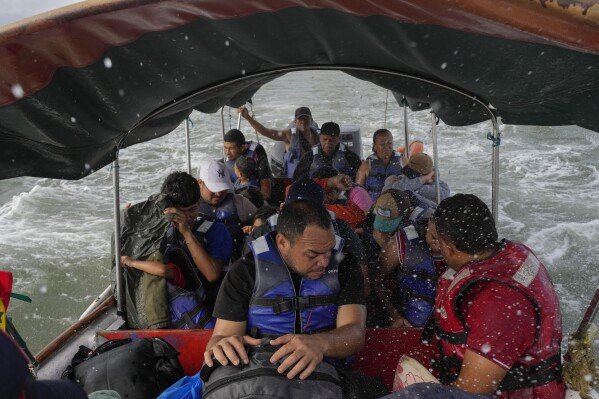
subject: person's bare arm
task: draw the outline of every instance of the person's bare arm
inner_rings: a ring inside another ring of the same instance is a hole
[[[500,383],[507,373],[507,370],[481,355],[467,349],[465,352],[464,358],[460,373],[457,380],[454,384],[456,387],[471,393],[477,394],[492,395],[497,391]]]
[[[127,267],[131,267],[150,274],[168,279],[171,279],[175,276],[171,267],[161,262],[157,261],[146,261],[136,260],[128,256],[121,256],[121,264]]]
[[[244,119],[246,119],[251,126],[260,134],[269,138],[276,141],[283,141],[290,144],[291,136],[291,129],[279,130],[271,129],[267,128],[261,124],[249,114],[248,110],[244,107],[239,107],[238,111]]]
[[[198,241],[194,234],[189,229],[183,236],[188,249],[196,266],[209,282],[214,282],[220,277],[222,269],[223,263],[220,259],[212,257]]]
[[[264,200],[268,200],[270,198],[271,190],[271,184],[270,179],[264,179],[260,180],[260,191],[264,199]]]
[[[361,164],[358,170],[357,170],[355,182],[360,185],[364,185],[365,181],[368,176],[370,172],[370,164],[369,160],[363,160]]]
[[[377,293],[376,297],[384,310],[392,322],[392,327],[406,327],[411,325],[403,318],[395,308],[391,300],[392,294],[385,283],[386,277],[393,272],[396,268],[400,266],[399,259],[399,251],[396,238],[392,236],[383,247],[379,256],[379,266],[377,270],[373,272],[371,276],[372,284],[372,289]]]
[[[244,345],[258,345],[262,341],[245,335],[246,325],[245,321],[240,322],[217,319],[213,334],[206,347],[204,354],[204,362],[211,368],[214,363],[213,358],[219,361],[223,366],[230,362],[237,366],[241,362],[248,365],[249,361]]]
[[[221,260],[212,257],[198,241],[191,230],[186,218],[183,212],[173,207],[164,209],[164,214],[168,214],[173,215],[173,223],[184,239],[187,247],[197,268],[205,277],[210,282],[216,281],[219,278],[223,264]]]
[[[365,333],[366,310],[365,305],[353,304],[339,306],[337,314],[336,328],[330,331],[317,334],[287,334],[271,341],[271,345],[284,345],[271,356],[270,363],[275,363],[284,357],[290,355],[278,366],[277,371],[282,374],[287,373],[287,377],[291,379],[298,375],[300,379],[306,379],[314,370],[324,357],[343,358],[354,354],[364,347]]]

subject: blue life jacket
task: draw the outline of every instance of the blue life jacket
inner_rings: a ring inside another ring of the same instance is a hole
[[[273,239],[277,233],[273,231],[251,242],[250,247],[254,256],[256,275],[254,288],[249,307],[247,327],[250,332],[256,331],[263,335],[282,335],[290,333],[314,333],[334,329],[336,325],[337,309],[336,299],[340,289],[338,277],[338,263],[337,256],[343,245],[343,240],[336,235],[336,244],[324,275],[317,279],[302,278],[299,291],[296,292],[290,272],[280,254]],[[296,331],[296,316],[299,312],[301,331]]]
[[[347,148],[346,148],[345,144],[341,143],[338,148],[332,156],[326,160],[320,143],[312,148],[313,158],[309,173],[311,178],[315,171],[324,166],[333,166],[339,173],[351,176],[355,176],[355,171],[353,170],[346,157]],[[327,160],[330,159],[330,162]]]
[[[245,143],[246,151],[241,155],[251,158],[258,164],[258,155],[256,151],[257,148],[260,144],[250,141]],[[237,182],[238,178],[234,171],[235,160],[229,160],[228,157],[225,163],[226,166],[229,171],[230,177],[232,182],[235,183]]]
[[[208,220],[221,222],[225,225],[235,243],[239,244],[243,236],[243,232],[240,219],[238,215],[235,203],[235,194],[231,193],[228,193],[223,200],[217,207],[213,207],[209,204],[203,201],[200,201],[199,211],[200,215]]]
[[[374,202],[379,197],[384,186],[385,179],[392,175],[398,175],[402,174],[401,157],[403,156],[393,153],[389,163],[386,167],[374,152],[367,159],[370,164],[370,172],[365,181],[364,187],[368,192],[373,200]]]
[[[298,131],[294,127],[290,129],[292,134],[291,136],[290,147],[284,154],[283,158],[284,162],[285,176],[292,179],[296,169],[303,154],[300,137],[301,133],[296,132]],[[318,128],[313,126],[309,129],[311,129],[312,133],[318,134]]]
[[[436,284],[437,279],[432,255],[429,248],[424,239],[420,237],[413,224],[409,224],[399,229],[396,234],[401,266],[397,268],[397,296],[399,310],[414,327],[422,327],[431,315],[434,307]],[[405,247],[405,258],[402,259],[402,247]]]
[[[167,289],[172,327],[180,329],[194,329],[198,328],[209,329],[214,328],[215,320],[212,316],[212,310],[206,306],[206,292],[202,281],[206,281],[197,268],[187,247],[178,237],[175,226],[171,223],[166,234],[166,245],[163,258],[166,263],[171,262],[178,266],[186,279],[186,288],[181,288],[167,281]],[[214,223],[199,217],[191,230],[202,246],[206,247],[206,240],[205,235]]]

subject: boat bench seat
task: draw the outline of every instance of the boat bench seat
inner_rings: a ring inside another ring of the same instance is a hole
[[[430,367],[430,361],[435,351],[433,345],[424,345],[420,342],[421,328],[403,328],[389,329],[367,329],[365,348],[357,354],[351,368],[364,374],[381,378],[388,387],[392,386],[395,371],[400,357],[405,354],[414,358],[427,367]],[[156,337],[163,338],[181,353],[179,359],[186,375],[192,375],[197,373],[203,364],[203,355],[205,347],[212,335],[212,330],[119,330],[117,331],[99,331],[98,335],[109,340],[115,340],[129,338],[135,339]]]

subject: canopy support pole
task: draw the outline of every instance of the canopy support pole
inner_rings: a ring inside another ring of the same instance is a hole
[[[436,124],[437,126],[437,118],[435,112],[431,111],[432,120],[431,122],[432,124],[431,129],[433,145],[433,156],[435,179],[435,183],[437,203],[438,205],[441,201],[440,186],[440,178],[438,160],[437,137]]]
[[[223,163],[227,162],[226,161],[226,154],[224,148],[225,129],[224,110],[224,105],[221,109],[221,121],[222,135],[222,139],[223,147],[222,145],[223,157]]]
[[[117,148],[115,160],[114,159],[112,166],[113,175],[114,209],[114,239],[116,278],[116,291],[117,315],[124,317],[126,313],[125,311],[124,288],[124,280],[122,266],[120,261],[121,253],[121,234],[120,205],[119,169],[119,151]]]
[[[238,114],[237,129],[240,130],[241,124],[241,113]]]
[[[492,205],[491,209],[496,226],[498,221],[498,202],[499,180],[499,147],[501,143],[501,133],[499,129],[498,124],[496,117],[492,114],[491,120],[493,129],[493,132],[488,134],[487,138],[492,141],[493,150],[492,153]]]
[[[190,119],[186,117],[185,122],[185,130],[186,148],[187,170],[188,174],[192,175],[191,159],[190,138],[190,130],[189,125]]]
[[[404,133],[405,145],[405,149],[404,153],[406,158],[409,159],[410,155],[409,135],[408,122],[407,102],[405,98],[405,96],[402,100],[403,109],[404,123]]]

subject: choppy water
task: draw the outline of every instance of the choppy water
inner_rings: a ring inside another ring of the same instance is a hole
[[[10,310],[16,326],[27,340],[34,353],[77,319],[93,298],[108,285],[110,240],[112,229],[112,184],[110,167],[106,167],[79,181],[22,178],[0,181],[0,269],[8,269],[15,274],[15,291],[29,294],[33,299],[32,305],[12,301]],[[576,127],[539,127],[503,126],[500,174],[500,235],[523,241],[534,249],[547,266],[557,287],[563,310],[565,332],[571,332],[578,323],[599,280],[597,253],[599,234],[599,134]],[[373,131],[383,126],[386,91],[338,72],[298,72],[284,77],[263,87],[254,98],[256,118],[267,126],[282,128],[293,119],[293,110],[300,105],[309,106],[319,124],[330,120],[361,125],[366,156]],[[479,195],[490,204],[490,143],[485,137],[490,128],[489,122],[465,128],[438,126],[441,176],[448,182],[453,192],[469,192]],[[140,201],[158,190],[167,173],[186,168],[183,125],[163,138],[121,151],[121,203]],[[222,154],[220,116],[193,113],[192,161],[195,165],[204,157],[215,157]],[[433,153],[429,134],[430,114],[424,111],[408,115],[414,137],[426,141],[425,152]],[[396,145],[402,145],[403,119],[399,108],[390,98],[387,125],[396,134]],[[225,126],[236,126],[236,113],[225,111]],[[246,123],[241,126],[249,139],[256,139]],[[273,143],[263,138],[261,142],[268,149]]]

